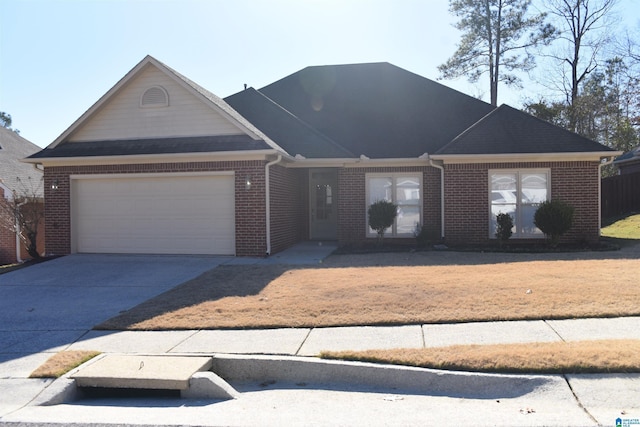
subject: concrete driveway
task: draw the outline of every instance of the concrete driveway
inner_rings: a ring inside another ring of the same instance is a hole
[[[61,345],[66,345],[77,340],[95,325],[152,297],[195,277],[230,259],[226,257],[97,255],[96,255],[70,255],[1,275],[0,280],[0,363],[46,350],[50,351]]]

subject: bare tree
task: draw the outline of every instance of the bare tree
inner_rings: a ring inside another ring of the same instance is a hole
[[[513,72],[520,71],[530,71],[535,65],[534,57],[527,49],[542,43],[546,44],[551,41],[555,30],[551,25],[545,23],[545,12],[531,16],[527,12],[532,0],[450,0],[450,12],[460,18],[455,27],[463,32],[461,40],[456,51],[450,59],[438,67],[442,78],[446,79],[467,76],[470,82],[477,82],[482,75],[487,73],[489,77],[491,104],[497,106],[498,84],[502,82],[508,85],[520,85],[520,78]]]
[[[577,124],[577,114],[576,109],[580,93],[580,86],[585,80],[598,66],[598,57],[608,40],[609,36],[608,30],[612,11],[618,0],[546,0],[546,4],[551,14],[555,16],[560,33],[559,40],[563,42],[564,46],[561,54],[554,57],[562,63],[569,66],[569,73],[563,72],[563,85],[567,103],[570,107],[568,113],[568,129],[576,132]]]
[[[10,194],[5,194],[4,197],[0,196],[0,226],[17,234],[26,247],[27,253],[34,259],[42,258],[37,247],[37,239],[39,226],[44,221],[44,207],[42,199],[39,195],[42,189],[43,181],[42,176],[37,182],[33,182],[30,176],[28,184],[18,178],[18,181],[23,185],[19,192],[15,190]]]

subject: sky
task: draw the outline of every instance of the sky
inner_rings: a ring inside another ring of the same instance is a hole
[[[448,0],[0,0],[0,110],[10,114],[20,135],[43,148],[51,143],[148,54],[219,96],[225,97],[243,89],[244,85],[260,88],[310,65],[388,62],[435,81],[439,75],[437,66],[445,62],[455,50],[461,34],[453,26],[456,18],[448,12]],[[525,78],[525,89],[500,86],[498,102],[518,107],[541,89]],[[634,29],[640,27],[640,0],[619,0],[620,24]],[[461,78],[440,82],[448,86],[484,100],[488,100],[488,83],[471,84]]]

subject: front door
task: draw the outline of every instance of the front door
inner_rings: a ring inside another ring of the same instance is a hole
[[[309,182],[310,186],[309,198],[310,204],[310,239],[315,240],[337,240],[337,171],[334,169],[311,169]]]

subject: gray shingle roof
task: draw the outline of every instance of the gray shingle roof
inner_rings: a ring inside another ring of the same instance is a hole
[[[405,158],[418,157],[426,152],[434,153],[474,123],[494,109],[491,105],[388,63],[361,64],[309,67],[258,90],[283,108],[356,156],[363,154],[371,158]]]
[[[484,117],[437,152],[437,154],[506,154],[595,152],[616,151],[596,142],[537,118],[507,105],[502,105]]]
[[[261,93],[251,87],[243,91],[226,98],[225,101],[273,140],[288,153],[293,156],[299,154],[308,158],[352,158],[356,156],[293,115]]]
[[[34,165],[20,162],[20,160],[25,158],[39,151],[39,147],[22,137],[13,131],[0,127],[0,179],[4,186],[19,193],[26,191],[29,193],[35,192],[37,196],[43,197],[43,187],[41,181],[42,171],[35,169]]]

